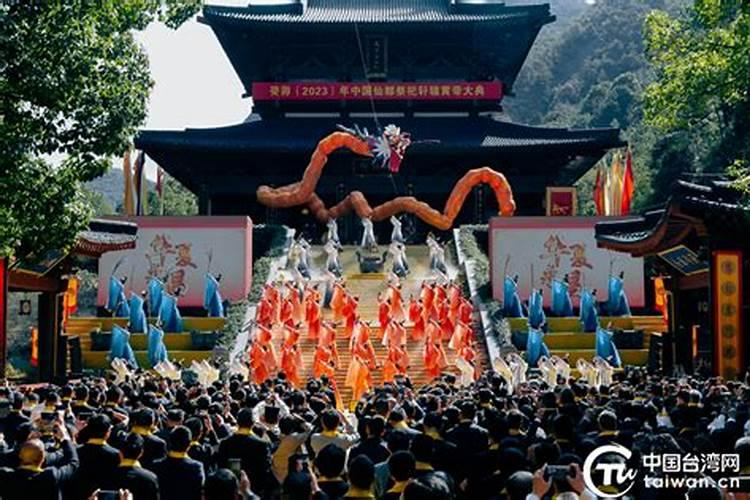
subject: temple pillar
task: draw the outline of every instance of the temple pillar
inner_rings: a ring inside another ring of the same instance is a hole
[[[45,291],[39,295],[38,304],[38,317],[39,335],[38,339],[39,355],[39,380],[44,381],[52,381],[59,377],[64,377],[66,370],[66,358],[67,352],[65,339],[62,335],[61,327],[62,315],[62,295],[56,292]]]

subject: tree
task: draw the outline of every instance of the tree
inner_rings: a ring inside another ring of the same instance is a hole
[[[676,17],[660,11],[650,13],[646,23],[646,46],[648,58],[656,73],[656,80],[647,87],[644,97],[645,117],[648,122],[664,132],[684,130],[703,143],[704,148],[697,152],[706,171],[724,171],[729,167],[747,162],[750,151],[750,44],[750,4],[745,0],[695,0],[683,17]]]
[[[155,191],[149,191],[148,199],[149,205],[149,213],[153,215],[157,214],[186,216],[187,215],[198,215],[198,210],[197,197],[176,180],[164,172],[163,185],[163,197],[160,201]],[[163,203],[163,210],[161,206]]]
[[[152,20],[161,19],[174,28],[191,16],[200,6],[199,0],[119,0],[115,2],[90,2],[83,0],[53,0],[46,2],[3,2],[0,6],[0,221],[0,255],[14,255],[28,259],[42,256],[51,248],[66,248],[74,242],[76,233],[85,227],[93,212],[81,190],[81,183],[102,174],[106,170],[112,155],[120,155],[126,148],[138,125],[143,122],[151,82],[146,55],[134,38],[133,32],[145,28]]]

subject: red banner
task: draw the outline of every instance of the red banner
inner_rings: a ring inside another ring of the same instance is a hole
[[[302,82],[292,83],[258,82],[252,84],[252,96],[255,101],[294,101],[377,100],[386,101],[409,100],[437,101],[476,100],[501,100],[503,96],[502,82],[454,82],[404,83],[381,82],[375,83],[334,83]]]
[[[575,187],[547,187],[546,216],[577,216],[577,192]]]

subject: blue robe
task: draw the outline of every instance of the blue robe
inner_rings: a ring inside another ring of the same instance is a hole
[[[535,328],[540,328],[546,321],[546,316],[543,307],[543,298],[538,290],[533,290],[529,296],[528,307],[528,322],[530,327]]]
[[[130,332],[123,328],[117,325],[113,325],[112,334],[111,332],[110,360],[118,359],[119,358],[124,359],[129,364],[134,367],[139,367],[134,353],[130,344]]]
[[[618,277],[610,276],[608,290],[609,294],[608,299],[608,309],[610,315],[615,317],[624,316],[630,316],[631,314],[627,297],[624,288],[623,280]]]
[[[613,333],[603,328],[598,328],[596,332],[596,355],[606,360],[611,366],[618,368],[622,366],[622,364],[619,352],[613,340]]]
[[[159,316],[161,305],[162,295],[164,288],[163,282],[157,278],[153,277],[149,279],[148,286],[149,314],[151,317],[155,317]]]
[[[147,320],[144,308],[144,302],[143,298],[136,294],[131,292],[131,296],[129,302],[129,306],[130,312],[129,316],[130,328],[131,333],[146,333],[148,328]]]
[[[164,336],[164,332],[158,327],[152,325],[149,327],[148,338],[148,359],[152,368],[161,362],[168,360],[168,353],[163,340]]]
[[[177,303],[177,297],[176,297],[165,292],[162,292],[161,307],[159,316],[161,321],[161,325],[165,332],[172,333],[183,333],[183,323]]]
[[[598,307],[596,300],[592,293],[588,290],[584,290],[581,296],[580,303],[580,319],[584,332],[595,332],[599,326]]]
[[[205,280],[204,297],[204,307],[208,312],[208,317],[224,317],[224,309],[221,296],[219,292],[219,282],[214,276],[207,272]]]
[[[544,341],[544,334],[540,329],[529,328],[528,333],[526,349],[526,360],[530,367],[535,367],[542,356],[550,357],[550,353],[549,350]]]
[[[130,313],[129,307],[123,283],[113,276],[111,276],[109,282],[108,300],[106,309],[113,313],[115,317],[129,317]]]
[[[554,280],[552,286],[552,311],[555,316],[562,317],[569,317],[573,316],[573,311],[572,302],[568,291],[569,285],[563,281],[558,280]]]
[[[504,283],[503,310],[504,317],[514,318],[523,317],[523,313],[520,298],[518,292],[518,286],[512,278],[506,276]]]

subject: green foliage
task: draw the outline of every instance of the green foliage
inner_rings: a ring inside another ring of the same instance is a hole
[[[200,7],[197,1],[119,0],[115,2],[88,2],[81,0],[40,2],[22,1],[0,3],[0,221],[0,254],[24,257],[43,255],[50,248],[66,248],[74,241],[76,233],[85,226],[92,212],[81,192],[80,184],[105,172],[112,155],[122,154],[138,125],[145,119],[145,108],[151,84],[146,56],[134,37],[134,31],[143,29],[153,20],[160,18],[175,26]],[[50,157],[61,160],[53,167]]]
[[[148,195],[149,215],[159,215],[157,214],[185,216],[198,214],[198,208],[197,197],[175,179],[165,173],[163,181],[163,199],[160,200],[155,190],[150,190]]]
[[[713,172],[722,172],[732,165],[742,165],[750,156],[750,28],[750,3],[743,0],[696,0],[683,17],[675,17],[660,11],[650,13],[646,23],[646,45],[648,57],[656,73],[656,80],[646,88],[644,99],[645,118],[648,122],[662,132],[681,131],[688,134],[687,142],[691,152],[697,158],[702,170]]]

